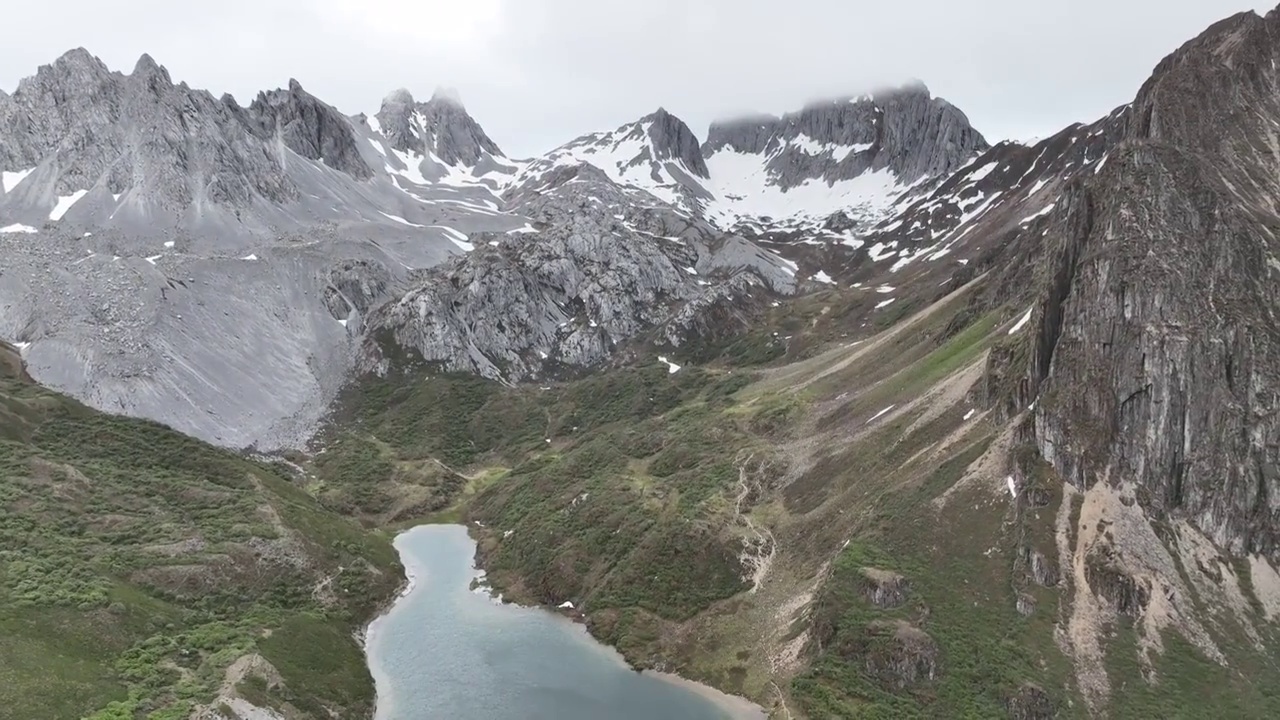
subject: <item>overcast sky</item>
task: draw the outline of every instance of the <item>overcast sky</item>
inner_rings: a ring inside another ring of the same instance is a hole
[[[282,86],[293,76],[308,90],[347,113],[375,112],[387,91],[404,86],[425,100],[438,85],[456,87],[470,112],[511,156],[535,155],[585,132],[613,128],[662,106],[686,120],[701,138],[710,120],[751,111],[785,112],[815,97],[845,95],[915,77],[962,109],[989,140],[1046,135],[1073,121],[1092,119],[1129,100],[1162,57],[1218,19],[1243,10],[1267,10],[1255,0],[891,0],[221,0],[205,4],[165,0],[19,2],[5,9],[0,56],[0,87],[11,92],[19,80],[72,47],[83,46],[115,69],[126,71],[147,51],[177,80],[249,103],[258,90]]]

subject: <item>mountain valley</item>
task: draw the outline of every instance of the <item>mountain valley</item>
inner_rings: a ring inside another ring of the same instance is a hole
[[[1280,716],[1280,476],[1277,273],[1280,269],[1280,11],[1227,17],[1171,53],[1125,106],[1032,144],[987,141],[960,110],[918,83],[712,125],[703,139],[664,108],[614,130],[583,135],[537,158],[510,159],[448,90],[422,102],[396,89],[375,114],[346,116],[292,82],[245,105],[179,84],[146,55],[127,76],[74,49],[0,98],[0,453],[6,508],[0,543],[0,717],[221,719],[371,717],[375,700],[359,634],[402,584],[391,536],[428,521],[467,524],[493,591],[517,603],[564,609],[636,667],[668,671],[754,701],[776,718],[1075,717]]]

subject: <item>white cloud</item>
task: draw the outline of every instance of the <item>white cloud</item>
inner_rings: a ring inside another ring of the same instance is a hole
[[[314,6],[322,19],[335,31],[355,31],[370,38],[383,38],[394,41],[420,43],[414,50],[437,54],[483,47],[497,40],[503,32],[503,0],[359,0],[323,0]]]
[[[962,109],[988,138],[1049,134],[1074,121],[1092,119],[1131,99],[1157,62],[1183,42],[1251,0],[1084,0],[1063,4],[1017,0],[862,2],[843,0],[381,0],[221,0],[212,4],[174,4],[168,0],[65,0],[59,4],[21,3],[5,10],[5,26],[31,29],[9,35],[0,46],[0,87],[11,91],[19,79],[74,46],[84,46],[114,68],[128,71],[142,52],[149,52],[175,79],[216,93],[231,92],[242,102],[295,76],[309,90],[348,113],[374,111],[387,91],[405,86],[424,98],[437,86],[457,87],[473,114],[500,145],[515,155],[537,153],[587,131],[610,128],[663,106],[685,119],[699,135],[714,118],[750,111],[785,112],[816,96],[850,94],[915,76]]]

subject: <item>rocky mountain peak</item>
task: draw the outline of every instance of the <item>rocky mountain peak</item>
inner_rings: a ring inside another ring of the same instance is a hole
[[[398,108],[406,106],[411,106],[416,102],[410,90],[406,88],[398,88],[388,93],[383,99],[382,104],[382,108]]]
[[[417,102],[407,89],[397,89],[386,96],[376,117],[382,132],[392,147],[402,152],[418,155],[433,154],[447,165],[473,167],[487,155],[502,156],[502,152],[465,109],[457,92],[447,88],[438,88],[427,103]]]
[[[57,87],[65,92],[74,93],[82,89],[102,82],[112,74],[103,62],[83,48],[76,48],[65,53],[50,64],[40,66],[35,75],[27,77],[21,80],[14,94],[38,94]]]
[[[1273,10],[1264,18],[1252,12],[1242,12],[1220,21],[1184,44],[1159,63],[1134,100],[1128,128],[1130,138],[1182,144],[1215,154],[1245,133],[1260,129],[1252,123],[1233,123],[1235,113],[1249,114],[1257,118],[1273,113],[1277,107],[1270,89],[1261,85],[1275,77],[1280,51],[1273,38],[1280,29],[1280,12]],[[1221,132],[1223,127],[1235,132]]]
[[[709,172],[702,156],[698,139],[684,121],[661,107],[656,111],[643,118],[640,123],[648,126],[648,134],[656,158],[662,160],[673,160],[682,162],[689,171],[704,179],[709,177]]]
[[[286,146],[303,157],[323,163],[359,179],[371,177],[373,173],[356,148],[356,139],[347,119],[338,111],[304,90],[296,79],[289,79],[288,88],[260,93],[248,109],[247,114],[259,137],[266,139],[278,134]]]
[[[403,152],[408,152],[421,146],[413,125],[415,101],[410,91],[404,88],[399,88],[385,95],[378,112],[374,116],[382,132],[392,147]]]
[[[940,98],[934,98],[923,82],[912,81],[901,86],[857,96],[811,102],[798,111],[780,116],[754,115],[712,123],[701,151],[708,160],[723,152],[761,155],[772,183],[786,190],[815,178],[832,183],[857,177],[871,171],[888,171],[900,185],[909,185],[923,178],[940,178],[953,172],[989,146],[960,110]]]
[[[173,85],[172,81],[166,68],[160,65],[148,54],[144,53],[139,58],[130,76],[131,78],[152,83],[159,83],[165,85]]]
[[[84,69],[100,71],[107,71],[105,64],[83,47],[78,47],[67,51],[60,56],[52,63],[53,67],[66,71],[72,69]]]
[[[486,155],[501,156],[502,152],[464,108],[456,91],[442,89],[436,91],[428,102],[420,105],[418,109],[421,114],[426,147],[448,165],[474,166]]]

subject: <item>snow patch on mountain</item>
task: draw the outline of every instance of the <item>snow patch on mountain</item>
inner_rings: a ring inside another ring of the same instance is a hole
[[[578,138],[529,163],[519,170],[512,184],[523,185],[548,175],[560,168],[586,164],[600,169],[612,182],[648,192],[662,202],[687,211],[696,211],[696,205],[690,201],[689,189],[696,171],[679,158],[663,158],[651,138],[656,120],[649,118],[622,126],[610,132],[595,133]]]
[[[68,196],[59,196],[54,208],[49,214],[48,219],[54,221],[60,220],[71,207],[88,193],[88,190],[80,189]]]
[[[871,217],[884,213],[909,187],[902,185],[891,170],[869,171],[856,177],[832,182],[818,178],[807,179],[792,188],[782,188],[771,177],[766,157],[725,149],[706,159],[711,174],[710,187],[715,198],[707,205],[707,217],[722,227],[730,227],[743,219],[820,219],[839,211],[850,211]]]
[[[33,167],[25,170],[0,172],[0,185],[5,193],[10,193],[19,183],[37,169]]]

